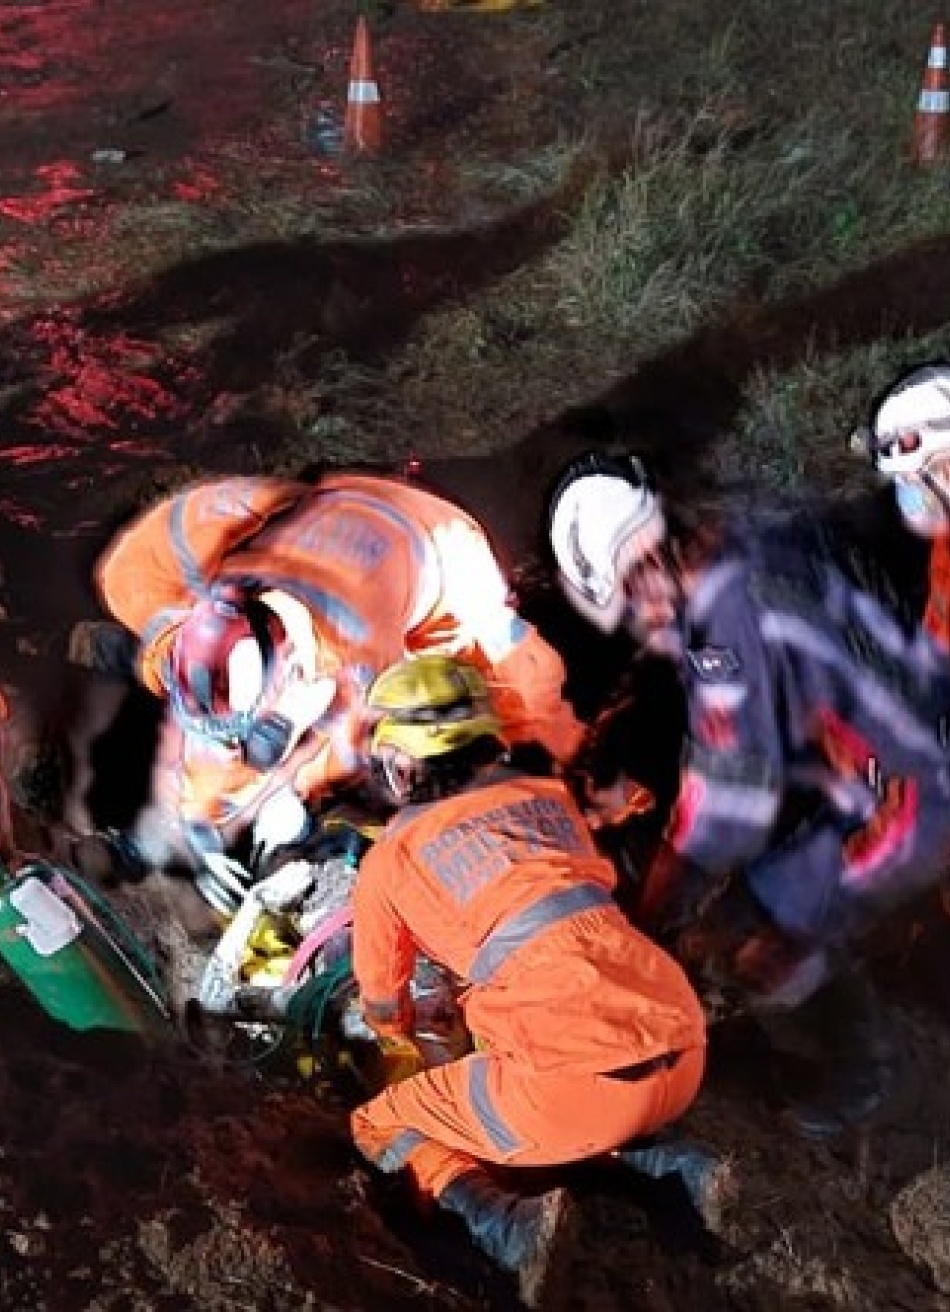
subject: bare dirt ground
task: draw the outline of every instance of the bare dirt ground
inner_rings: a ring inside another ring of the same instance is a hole
[[[711,126],[689,73],[680,82],[684,117],[670,107],[662,47],[727,48],[717,4],[545,6],[528,14],[420,14],[400,2],[370,7],[387,107],[387,153],[378,163],[342,161],[320,144],[338,121],[355,6],[347,3],[41,0],[0,6],[0,283],[0,438],[5,677],[27,723],[68,708],[59,666],[70,621],[96,613],[88,566],[111,525],[152,492],[199,471],[300,467],[313,460],[398,462],[419,451],[431,478],[481,513],[514,564],[532,565],[543,489],[566,456],[591,441],[616,442],[632,428],[678,490],[708,492],[712,469],[736,470],[736,453],[713,448],[763,369],[803,367],[794,384],[807,392],[810,353],[933,332],[946,324],[946,237],[939,228],[902,250],[877,249],[817,289],[790,282],[780,303],[768,303],[754,273],[722,322],[713,317],[667,343],[593,332],[561,304],[542,330],[519,307],[521,270],[556,248],[592,174],[610,176],[695,120],[687,149],[698,171],[710,154],[756,140],[761,115],[795,110],[809,53],[830,42],[839,69],[877,40],[859,5],[842,5],[803,41],[788,10],[769,59],[757,57],[719,97]],[[373,1179],[351,1151],[341,1098],[212,1068],[186,1050],[57,1029],[11,986],[0,1010],[0,1306],[13,1312],[359,1312],[379,1308],[510,1309],[515,1297],[446,1220],[413,1216],[395,1182]],[[717,1238],[698,1232],[676,1191],[592,1167],[566,1175],[582,1203],[583,1228],[563,1299],[573,1312],[832,1312],[934,1312],[947,1306],[947,1187],[938,1170],[949,1158],[947,930],[933,906],[883,971],[887,1004],[905,1052],[901,1095],[867,1133],[818,1148],[787,1125],[774,1061],[757,1032],[740,1024],[713,1034],[709,1081],[687,1127],[734,1156],[741,1194]],[[897,1244],[889,1215],[903,1188],[922,1176],[936,1182],[925,1238]],[[570,651],[576,691],[617,659],[541,608]],[[913,33],[874,46],[889,72],[922,54]],[[122,746],[103,765],[108,784],[141,782]],[[836,451],[808,448],[809,465],[833,484],[842,467]],[[783,71],[776,51],[797,50]]]

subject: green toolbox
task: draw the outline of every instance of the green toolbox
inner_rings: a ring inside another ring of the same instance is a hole
[[[93,888],[67,869],[39,862],[21,868],[14,877],[0,878],[0,956],[49,1016],[77,1031],[105,1029],[144,1033],[167,1027],[170,1016],[155,967],[133,933]]]

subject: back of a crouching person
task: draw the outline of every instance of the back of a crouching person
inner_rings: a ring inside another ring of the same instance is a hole
[[[355,895],[354,964],[366,1019],[383,1037],[411,1039],[413,1022],[409,983],[417,952],[445,966],[463,983],[461,1006],[476,1049],[456,1062],[426,1070],[388,1088],[353,1115],[353,1131],[359,1149],[384,1171],[408,1168],[420,1193],[437,1199],[485,1161],[513,1166],[555,1165],[607,1153],[680,1117],[696,1096],[704,1070],[705,1030],[701,1005],[677,963],[630,925],[612,898],[615,870],[599,853],[571,794],[559,780],[519,774],[498,762],[489,719],[472,713],[468,723],[478,725],[454,759],[471,767],[441,778],[430,799],[403,806],[363,863]],[[394,781],[410,779],[426,748],[421,723],[405,733],[408,713],[403,706],[389,743],[409,743],[386,759],[377,729],[373,761]],[[428,657],[395,668],[419,679]]]
[[[501,767],[483,775],[476,787],[403,812],[365,861],[357,895],[356,966],[370,1020],[382,1022],[401,1006],[391,962],[401,954],[391,928],[394,921],[465,983],[464,1015],[482,1053],[496,1054],[547,1076],[595,1074],[652,1064],[669,1073],[657,1111],[663,1120],[682,1112],[695,1095],[705,1042],[701,1006],[677,963],[629,923],[611,896],[617,878],[611,864],[596,849],[588,828],[566,787],[558,780],[518,774]]]

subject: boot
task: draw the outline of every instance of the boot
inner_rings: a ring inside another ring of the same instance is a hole
[[[535,1197],[524,1198],[498,1187],[485,1172],[468,1173],[451,1183],[438,1197],[438,1206],[459,1216],[465,1224],[474,1243],[502,1269],[517,1274],[520,1297],[526,1307],[533,1309],[542,1307],[547,1290],[555,1287],[559,1270],[569,1252],[575,1218],[573,1205],[566,1190],[559,1188]]]
[[[812,1140],[825,1140],[862,1126],[884,1107],[897,1087],[900,1063],[896,1039],[878,1003],[872,986],[864,975],[856,972],[837,978],[800,1009],[795,1019],[798,1027],[820,1051],[817,1072],[803,1092],[791,1099],[791,1115],[801,1133]]]
[[[721,1226],[723,1206],[735,1196],[735,1183],[730,1160],[691,1140],[674,1138],[657,1138],[643,1145],[616,1150],[612,1155],[630,1169],[654,1179],[678,1177],[689,1197],[691,1203],[707,1228],[715,1234]]]

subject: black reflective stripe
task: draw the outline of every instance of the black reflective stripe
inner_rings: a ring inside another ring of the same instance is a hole
[[[510,1128],[500,1116],[489,1095],[487,1085],[489,1066],[489,1059],[484,1057],[470,1059],[469,1067],[469,1096],[472,1108],[486,1133],[498,1151],[507,1154],[516,1151],[521,1145],[521,1140]]]
[[[591,884],[582,884],[547,895],[525,908],[497,927],[481,946],[468,971],[469,980],[475,984],[484,984],[493,976],[512,954],[537,935],[556,923],[582,911],[608,905],[613,901],[609,892],[599,886]]]
[[[607,1078],[628,1082],[636,1082],[650,1077],[660,1071],[674,1068],[678,1063],[682,1055],[681,1051],[673,1051],[656,1057],[621,1068],[615,1069],[605,1073]]]

